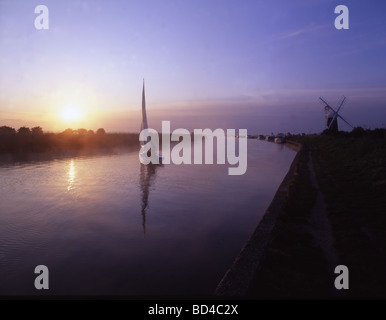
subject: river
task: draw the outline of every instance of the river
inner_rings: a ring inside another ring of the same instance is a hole
[[[211,295],[226,271],[259,222],[287,171],[296,153],[286,146],[255,140],[248,140],[248,168],[246,174],[239,176],[227,175],[228,165],[164,165],[153,168],[141,165],[138,160],[138,152],[120,149],[113,153],[88,156],[66,157],[54,160],[4,164],[0,166],[0,295],[104,295],[150,296],[171,295],[176,296]],[[49,268],[49,290],[36,290],[34,286],[34,268],[40,264]]]

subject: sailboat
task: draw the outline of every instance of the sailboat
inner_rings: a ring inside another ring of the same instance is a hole
[[[142,102],[142,114],[141,131],[146,130],[147,140],[146,142],[141,142],[141,149],[139,154],[141,163],[146,163],[145,159],[150,161],[149,165],[150,164],[161,164],[162,162],[163,157],[159,152],[159,151],[156,147],[152,146],[152,150],[156,150],[155,154],[152,154],[151,151],[144,147],[150,140],[150,138],[147,134],[148,126],[146,110],[145,88],[145,83],[143,78]]]

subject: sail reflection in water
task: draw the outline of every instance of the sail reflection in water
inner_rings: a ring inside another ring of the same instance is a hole
[[[163,165],[156,165],[150,164],[146,165],[140,164],[140,180],[141,194],[142,192],[141,199],[141,210],[143,230],[144,234],[146,234],[146,211],[149,204],[149,193],[151,185],[155,178],[157,169]]]

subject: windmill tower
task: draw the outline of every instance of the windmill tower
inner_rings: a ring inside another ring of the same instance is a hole
[[[338,117],[343,120],[346,124],[353,128],[339,113],[342,107],[346,100],[346,96],[343,96],[339,102],[338,105],[337,110],[331,107],[329,103],[322,97],[320,97],[320,100],[325,104],[324,111],[325,109],[326,125],[325,129],[330,131],[337,132],[338,130]]]

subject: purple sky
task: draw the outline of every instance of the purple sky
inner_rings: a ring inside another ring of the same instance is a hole
[[[345,0],[341,1],[319,0],[274,0],[270,1],[246,0],[87,0],[0,0],[0,125],[40,125],[47,130],[62,130],[68,127],[104,128],[109,131],[139,132],[142,78],[145,78],[149,125],[159,131],[162,120],[172,120],[172,128],[247,128],[250,133],[291,132],[322,132],[324,124],[324,109],[317,97],[324,95],[334,106],[343,94],[349,98],[341,113],[353,126],[386,127],[386,2],[374,0]],[[82,108],[86,115],[84,119],[76,123],[65,123],[60,120],[60,112],[67,104]],[[347,5],[350,11],[350,30],[336,30],[334,8],[340,4]],[[35,6],[43,4],[49,8],[50,30],[35,30]],[[341,129],[350,129],[341,123]]]

